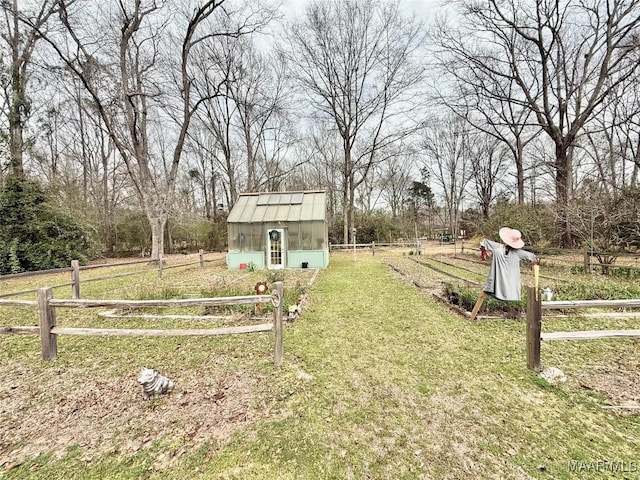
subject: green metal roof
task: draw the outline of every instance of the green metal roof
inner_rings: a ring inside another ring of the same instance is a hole
[[[237,201],[228,215],[227,223],[263,223],[283,221],[309,221],[326,220],[326,191],[302,191],[299,192],[241,193]]]

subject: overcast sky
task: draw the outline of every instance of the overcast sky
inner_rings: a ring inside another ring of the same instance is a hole
[[[400,0],[400,4],[406,7],[407,11],[412,11],[426,21],[431,19],[441,0]],[[288,16],[300,16],[304,11],[305,5],[311,0],[282,0],[283,6],[283,12]]]

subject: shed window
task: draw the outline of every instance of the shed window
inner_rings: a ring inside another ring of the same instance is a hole
[[[312,244],[311,248],[320,250],[325,248],[325,237],[326,227],[324,222],[314,222],[311,224],[312,236]]]
[[[287,227],[287,232],[288,248],[291,250],[301,250],[300,239],[300,224],[295,222],[290,222]]]
[[[261,224],[254,224],[250,226],[251,230],[251,251],[260,251],[267,247],[264,241],[263,234],[264,230]]]
[[[240,234],[239,225],[235,224],[228,224],[228,233],[229,243],[228,248],[229,252],[240,252],[240,239],[239,232]]]

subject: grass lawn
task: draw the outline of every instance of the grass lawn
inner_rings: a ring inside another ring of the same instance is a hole
[[[77,478],[364,479],[401,479],[640,478],[640,434],[640,416],[603,409],[603,396],[571,381],[556,388],[525,368],[525,321],[501,320],[470,323],[399,278],[377,257],[359,256],[357,262],[345,254],[332,256],[330,267],[322,272],[308,294],[309,302],[300,319],[285,327],[284,364],[279,370],[271,365],[268,335],[193,341],[193,355],[171,356],[176,347],[172,340],[151,340],[155,353],[140,352],[140,341],[106,339],[87,348],[87,336],[59,345],[59,360],[50,365],[38,360],[37,342],[16,338],[0,338],[3,353],[0,360],[38,370],[42,374],[55,369],[89,369],[105,363],[115,377],[155,354],[170,368],[182,362],[195,369],[213,358],[198,347],[218,348],[215,356],[223,371],[247,370],[265,385],[255,390],[251,404],[264,407],[261,415],[237,428],[225,439],[203,441],[194,449],[164,441],[162,435],[134,453],[105,452],[91,456],[71,439],[67,452],[59,458],[44,454],[10,469],[0,467],[0,478]],[[562,368],[571,379],[572,373],[621,357],[638,364],[638,343],[630,340],[543,344],[542,362]],[[165,397],[146,403],[162,415]],[[161,461],[169,452],[181,452],[173,462]],[[8,412],[0,412],[0,422],[8,421]],[[0,388],[0,400],[10,392]]]

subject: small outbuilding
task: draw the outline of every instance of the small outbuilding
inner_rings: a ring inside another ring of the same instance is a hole
[[[262,268],[272,269],[295,268],[327,268],[329,261],[328,229],[326,205],[326,191],[311,191],[254,193],[242,193],[231,210],[227,219],[228,235],[228,245],[227,264],[229,269]]]

